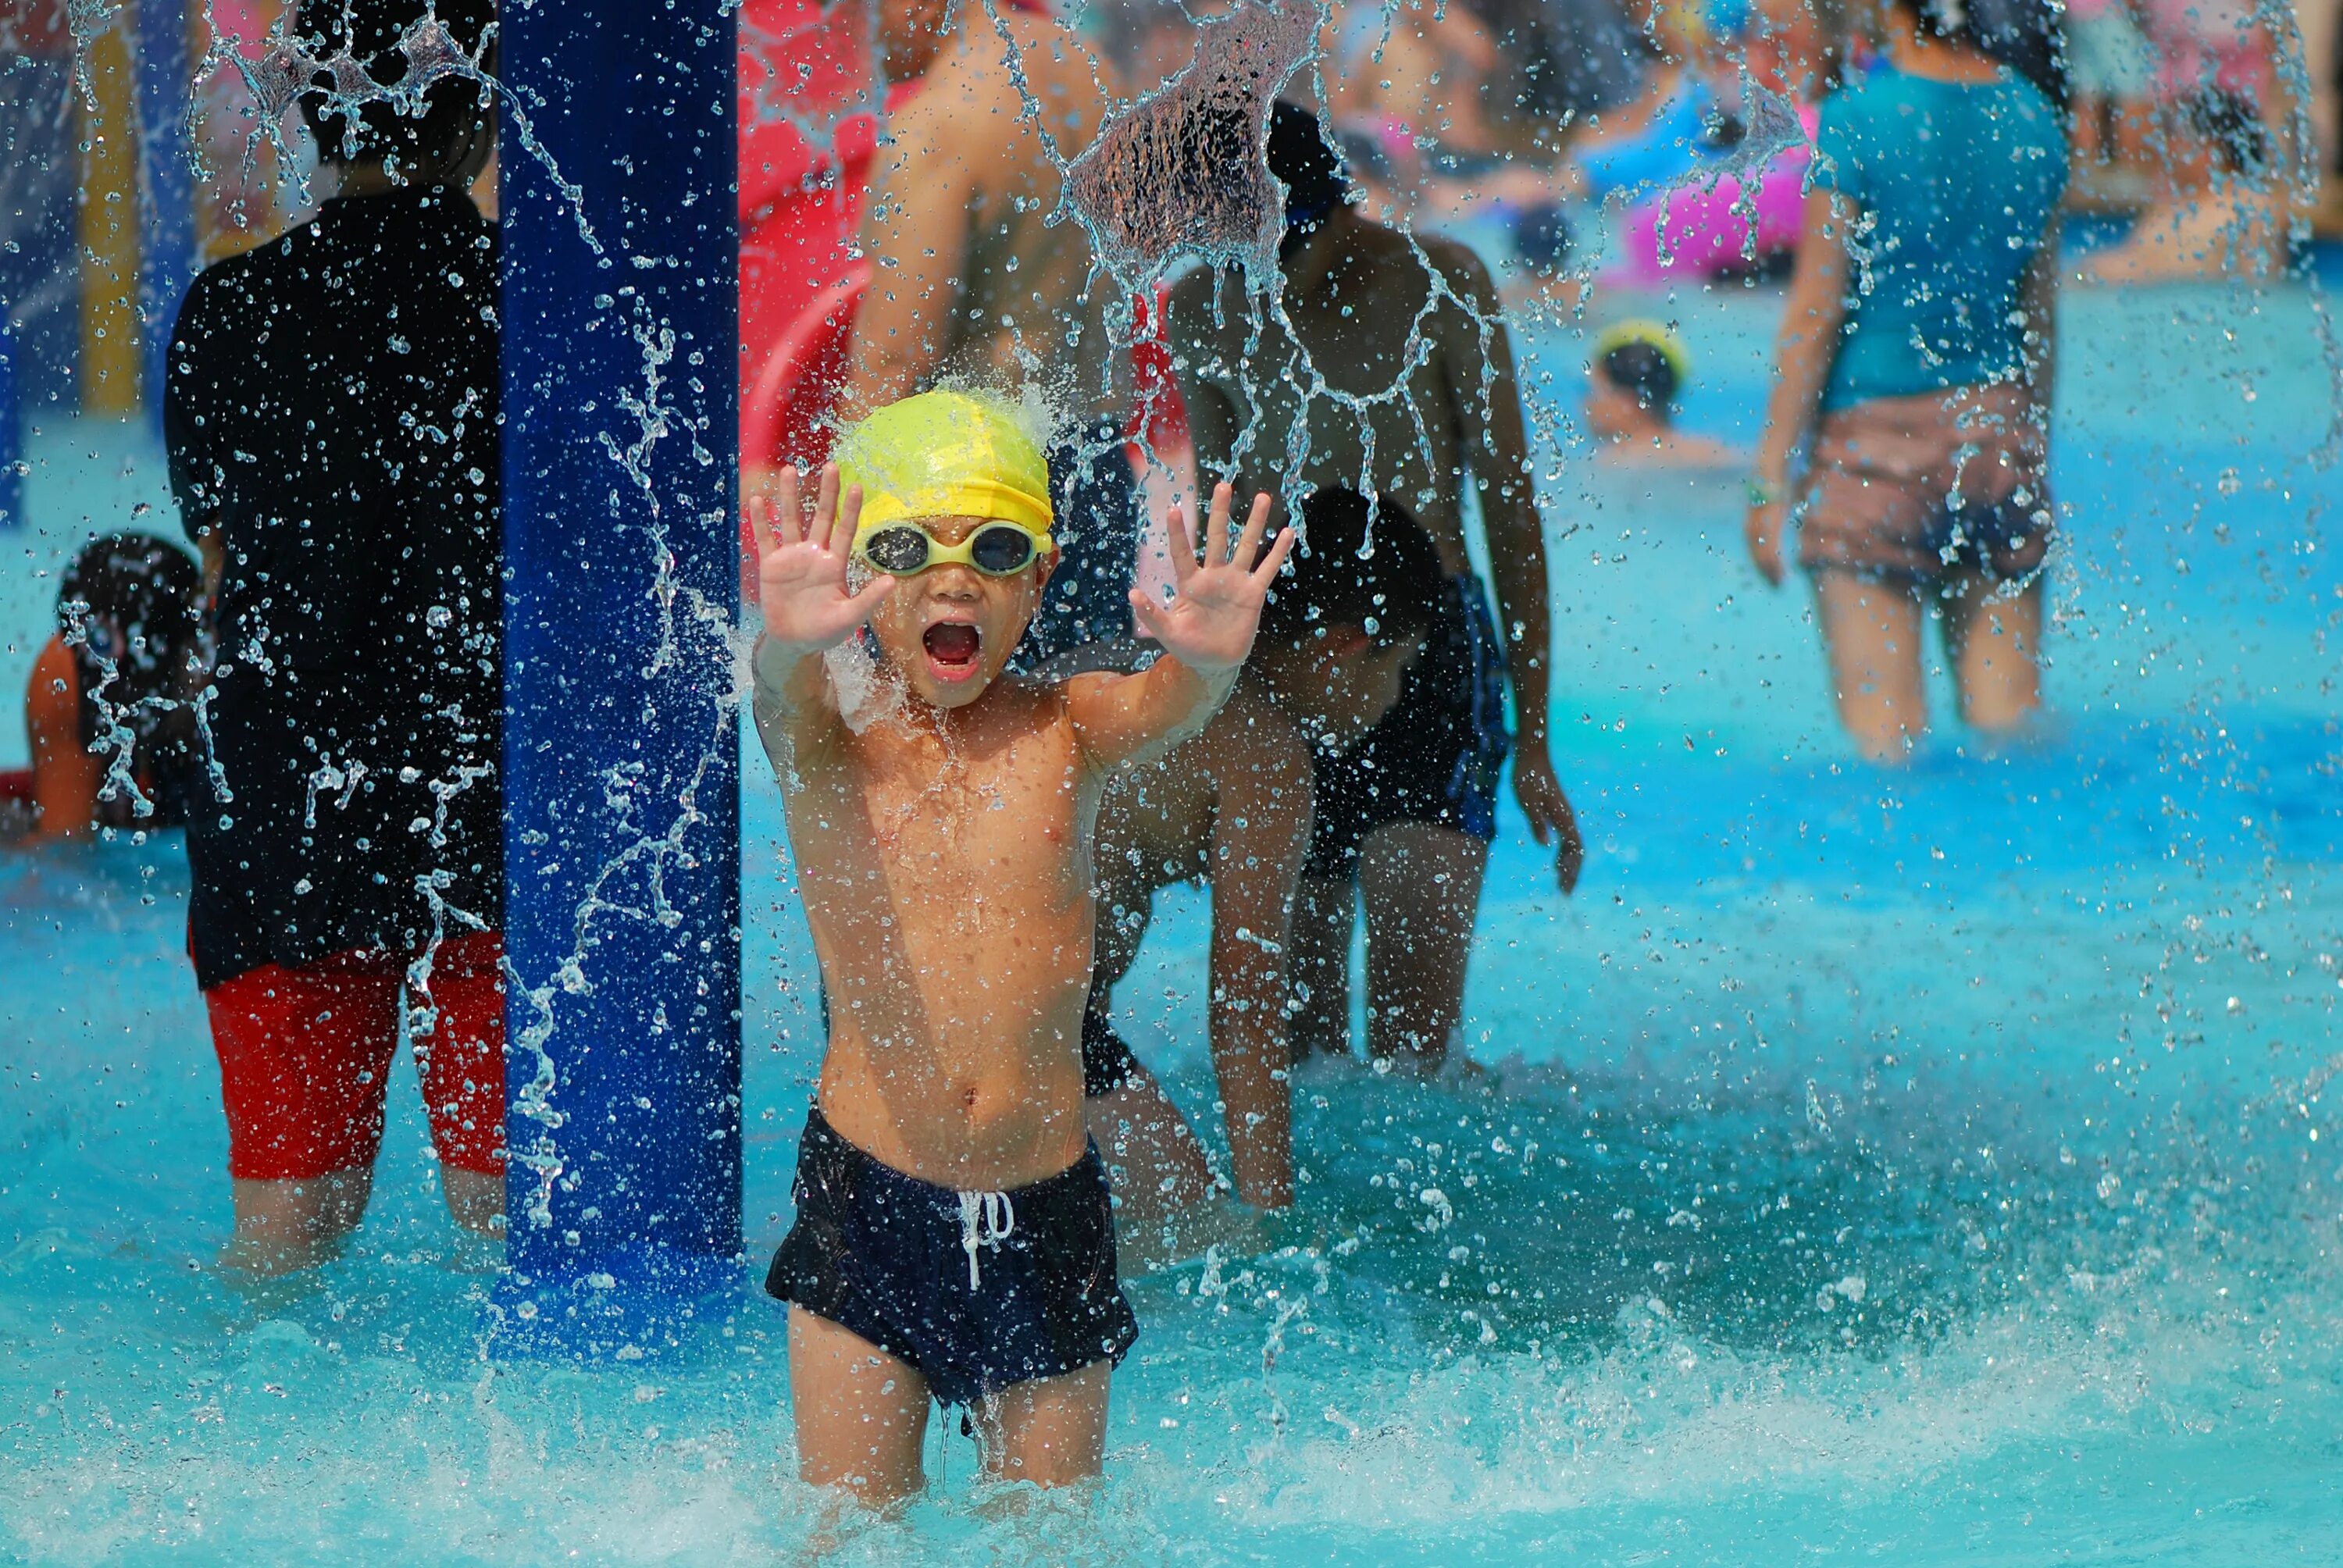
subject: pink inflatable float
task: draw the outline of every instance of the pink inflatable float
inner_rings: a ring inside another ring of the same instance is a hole
[[[1613,276],[1639,284],[1655,284],[1681,277],[1703,277],[1749,265],[1750,259],[1794,248],[1799,235],[1805,180],[1818,125],[1817,110],[1801,106],[1797,112],[1806,140],[1776,155],[1760,174],[1754,196],[1755,232],[1752,246],[1748,206],[1744,200],[1742,179],[1728,174],[1709,186],[1696,171],[1677,185],[1629,208],[1622,231],[1622,263]]]

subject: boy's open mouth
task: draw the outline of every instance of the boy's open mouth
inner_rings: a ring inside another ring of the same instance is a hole
[[[960,622],[939,622],[927,628],[922,640],[932,671],[941,680],[964,680],[977,673],[980,637],[978,627]]]

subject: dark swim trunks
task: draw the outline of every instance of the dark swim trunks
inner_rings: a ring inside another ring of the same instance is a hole
[[[1304,874],[1316,879],[1353,879],[1363,843],[1374,829],[1403,819],[1453,829],[1486,841],[1494,839],[1496,790],[1510,742],[1505,724],[1503,652],[1479,579],[1469,575],[1448,578],[1422,655],[1410,667],[1394,707],[1363,739],[1341,754],[1312,753],[1314,807],[1312,836]]]
[[[920,1181],[888,1167],[837,1134],[816,1107],[808,1115],[795,1185],[796,1223],[776,1253],[766,1282],[768,1292],[844,1328],[916,1369],[940,1404],[967,1406],[1014,1384],[1070,1373],[1101,1361],[1121,1362],[1137,1335],[1135,1317],[1120,1288],[1107,1176],[1095,1145],[1064,1172],[1007,1192],[961,1192]]]
[[[1072,440],[1054,446],[1048,454],[1053,528],[1061,555],[1032,620],[1011,661],[1012,668],[1025,673],[1083,643],[1130,638],[1132,628],[1128,595],[1134,582],[1142,518],[1141,504],[1121,432],[1111,422],[1101,422]]]
[[[1085,1098],[1098,1098],[1123,1088],[1139,1070],[1138,1060],[1108,1019],[1087,1010],[1082,1021],[1081,1051]]]

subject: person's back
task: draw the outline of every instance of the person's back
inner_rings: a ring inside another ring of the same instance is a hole
[[[1071,162],[1098,132],[1111,82],[1055,20],[1004,5],[996,22],[982,7],[960,7],[958,28],[937,39],[932,33],[950,13],[903,15],[890,4],[886,15],[890,65],[908,55],[920,71],[921,86],[893,117],[877,161],[860,243],[875,271],[857,323],[854,364],[840,409],[849,417],[944,378],[990,384],[1037,382],[1082,412],[1117,414],[1103,291],[1091,289],[1091,256],[1080,225],[1059,220],[1063,162]]]
[[[189,946],[221,1062],[237,1219],[230,1261],[269,1272],[318,1262],[363,1216],[380,1138],[386,1079],[412,986],[418,1060],[449,1211],[469,1229],[498,1230],[502,1207],[500,386],[495,232],[464,194],[495,146],[481,87],[456,78],[432,86],[417,114],[381,100],[338,111],[321,90],[301,100],[337,193],[308,223],[200,275],[181,307],[168,359],[164,415],[174,493],[216,584],[216,661],[201,740],[210,797],[189,818]],[[348,54],[378,83],[413,68],[399,48],[409,29],[433,16],[468,47],[492,47],[492,10],[483,0],[312,0],[294,25],[312,59]]]
[[[492,775],[499,749],[498,376],[494,321],[497,257],[492,231],[459,190],[431,188],[337,198],[281,240],[209,268],[191,289],[172,353],[169,420],[174,475],[191,518],[219,533],[218,667],[210,730],[236,799],[227,810],[236,826],[199,835],[197,900],[256,901],[247,920],[197,922],[196,963],[206,978],[265,959],[296,962],[346,947],[411,947],[430,927],[414,877],[429,866],[457,878],[441,896],[475,911],[492,907],[500,881],[501,840]],[[273,828],[272,851],[304,861],[307,886],[279,906],[247,877],[213,873],[211,845],[242,863]],[[330,812],[309,809],[313,791],[333,800]],[[458,790],[442,807],[431,786]]]
[[[1853,272],[1847,325],[1823,406],[1831,409],[1870,398],[2008,380],[2026,364],[2022,328],[2012,325],[2021,286],[2064,193],[2067,160],[2061,114],[2037,88],[2012,71],[1983,84],[1933,79],[1900,71],[1883,62],[1824,106],[1816,156],[1829,166],[1820,179],[1857,206],[1868,226],[1849,238]]]
[[[1026,667],[1086,640],[1126,634],[1140,526],[1133,478],[1123,452],[1119,422],[1129,403],[1128,360],[1113,352],[1105,274],[1093,280],[1092,253],[1082,225],[1058,219],[1065,165],[1097,136],[1113,85],[1111,69],[1089,55],[1068,28],[1031,4],[946,6],[932,0],[886,0],[876,11],[889,72],[921,75],[920,87],[891,119],[861,225],[860,247],[873,269],[855,324],[840,412],[848,419],[916,391],[945,385],[1036,388],[1059,417],[1079,421],[1049,453],[1061,561],[1019,657]]]
[[[1242,482],[1274,480],[1278,489],[1356,487],[1370,442],[1376,488],[1402,498],[1431,535],[1450,577],[1469,572],[1461,492],[1453,476],[1479,443],[1491,409],[1483,407],[1478,312],[1503,336],[1498,305],[1483,265],[1460,244],[1433,236],[1413,239],[1342,210],[1283,259],[1285,311],[1294,333],[1272,316],[1254,337],[1255,310],[1240,274],[1192,271],[1172,287],[1167,314],[1177,340],[1181,377],[1202,472],[1227,473],[1246,432],[1254,433]],[[1307,457],[1288,468],[1288,431],[1306,428]],[[1312,370],[1324,377],[1327,388],[1310,397]]]
[[[2056,526],[2046,461],[2056,344],[2056,211],[2067,166],[2054,45],[1990,26],[1966,0],[1890,0],[1883,13],[1885,58],[1864,81],[1825,106],[1799,247],[1776,336],[1775,373],[1744,526],[1752,562],[1770,583],[1785,578],[1785,533],[1795,519],[1798,563],[1810,577],[1841,721],[1866,756],[1889,764],[1906,759],[1926,728],[1928,673],[1922,658],[1927,622],[1940,621],[1964,719],[1980,732],[2016,732],[2041,708],[2042,570]]]

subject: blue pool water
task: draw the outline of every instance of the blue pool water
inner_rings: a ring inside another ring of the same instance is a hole
[[[2343,1062],[2343,791],[2335,688],[2343,596],[2327,513],[2343,486],[2309,462],[2333,411],[2303,293],[2179,289],[2069,300],[2056,491],[2070,515],[2049,683],[2058,719],[2031,744],[1990,755],[1948,729],[1906,775],[1859,768],[1834,737],[1805,606],[1739,564],[1737,491],[1725,478],[1624,478],[1572,457],[1550,495],[1558,615],[1557,747],[1594,852],[1577,898],[1564,901],[1513,818],[1495,857],[1469,1002],[1468,1044],[1488,1072],[1422,1086],[1322,1067],[1299,1083],[1299,1211],[1252,1242],[1134,1283],[1144,1336],[1117,1382],[1108,1482],[1094,1499],[990,1496],[957,1436],[930,1444],[945,1479],[901,1520],[844,1530],[840,1562],[2331,1563],[2343,1554],[2343,1127],[2326,1081]],[[216,1074],[183,958],[184,860],[170,841],[0,860],[0,1553],[34,1561],[698,1562],[794,1560],[821,1523],[792,1474],[780,1310],[747,1290],[665,1358],[588,1370],[485,1357],[489,1273],[445,1226],[404,1061],[373,1217],[312,1293],[254,1304],[205,1270],[228,1223]],[[780,859],[779,794],[752,753],[747,774],[749,1210],[754,1255],[786,1228],[788,1177],[815,1063],[808,953]],[[1136,1045],[1203,1116],[1202,896],[1175,894],[1120,1000]],[[1746,441],[1754,434],[1772,300],[1741,294],[1671,303],[1702,359],[1687,422]],[[136,437],[88,429],[45,439],[33,485],[64,534],[145,483]],[[22,658],[43,538],[11,547],[8,657]],[[1525,335],[1530,368],[1574,383],[1577,340],[1554,328]]]

